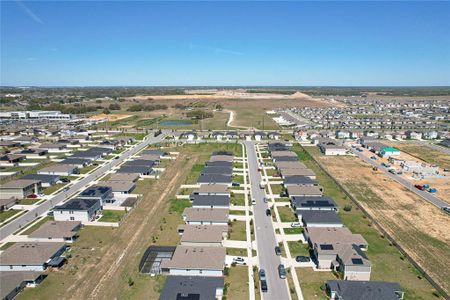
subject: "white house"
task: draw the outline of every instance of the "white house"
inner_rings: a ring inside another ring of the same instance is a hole
[[[100,201],[95,199],[83,199],[75,198],[70,200],[59,206],[57,206],[53,209],[54,213],[54,217],[55,221],[76,221],[87,222],[92,221],[102,212],[102,207]]]

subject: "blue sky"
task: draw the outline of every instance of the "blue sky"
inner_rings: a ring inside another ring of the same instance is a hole
[[[8,85],[191,85],[364,85],[450,85],[450,2],[365,2],[322,1],[300,2],[158,2],[97,1],[85,2],[1,1],[1,85]]]

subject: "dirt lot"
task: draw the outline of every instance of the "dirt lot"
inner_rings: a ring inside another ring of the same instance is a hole
[[[378,221],[383,227],[422,267],[434,280],[438,282],[449,292],[450,288],[450,234],[449,217],[432,205],[413,193],[408,191],[399,184],[391,180],[385,175],[380,172],[373,172],[370,166],[359,159],[354,157],[332,157],[318,156],[320,160],[332,174],[336,178],[350,190],[372,217]]]

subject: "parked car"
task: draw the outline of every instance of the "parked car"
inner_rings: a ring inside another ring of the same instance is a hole
[[[450,214],[450,207],[442,207],[442,210],[447,213]]]
[[[261,283],[261,291],[263,292],[267,292],[268,290],[268,288],[266,280],[262,280]]]
[[[437,189],[435,188],[429,188],[428,191],[430,193],[436,193],[437,191]]]
[[[32,194],[26,197],[29,198],[34,199],[38,197],[36,194]]]
[[[264,197],[263,200],[266,204],[268,202],[268,198],[266,197]]]
[[[296,256],[295,260],[298,262],[307,262],[311,261],[310,257],[306,256]]]
[[[259,273],[259,277],[261,281],[265,281],[266,280],[266,276],[265,271],[264,269],[260,269]]]
[[[233,262],[237,264],[245,264],[245,262],[244,258],[240,257],[235,257],[234,259],[233,257]]]
[[[113,159],[117,159],[116,160],[121,158],[119,157],[121,156],[117,156]]]
[[[71,182],[70,179],[66,178],[62,178],[59,180],[63,183],[70,183]]]
[[[266,209],[266,216],[271,216],[271,210],[270,209]]]
[[[276,246],[275,249],[275,253],[277,256],[281,256],[281,248],[278,246]]]
[[[256,205],[256,201],[255,198],[251,198],[253,199],[251,201],[252,205]]]
[[[431,187],[427,184],[424,184],[423,187],[424,189],[428,189]]]
[[[285,279],[286,277],[286,272],[285,268],[283,264],[281,264],[278,266],[278,270],[279,276],[281,279]]]
[[[294,222],[292,223],[291,224],[291,228],[301,228],[302,226],[303,225],[299,222]]]
[[[374,156],[369,157],[373,160],[377,160],[378,159]]]
[[[232,186],[239,187],[240,185],[240,183],[236,182],[232,182]]]

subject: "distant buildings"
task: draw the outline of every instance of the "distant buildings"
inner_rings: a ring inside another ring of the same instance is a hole
[[[70,114],[64,114],[59,111],[11,111],[9,112],[0,112],[0,119],[11,120],[71,120],[74,116]]]

